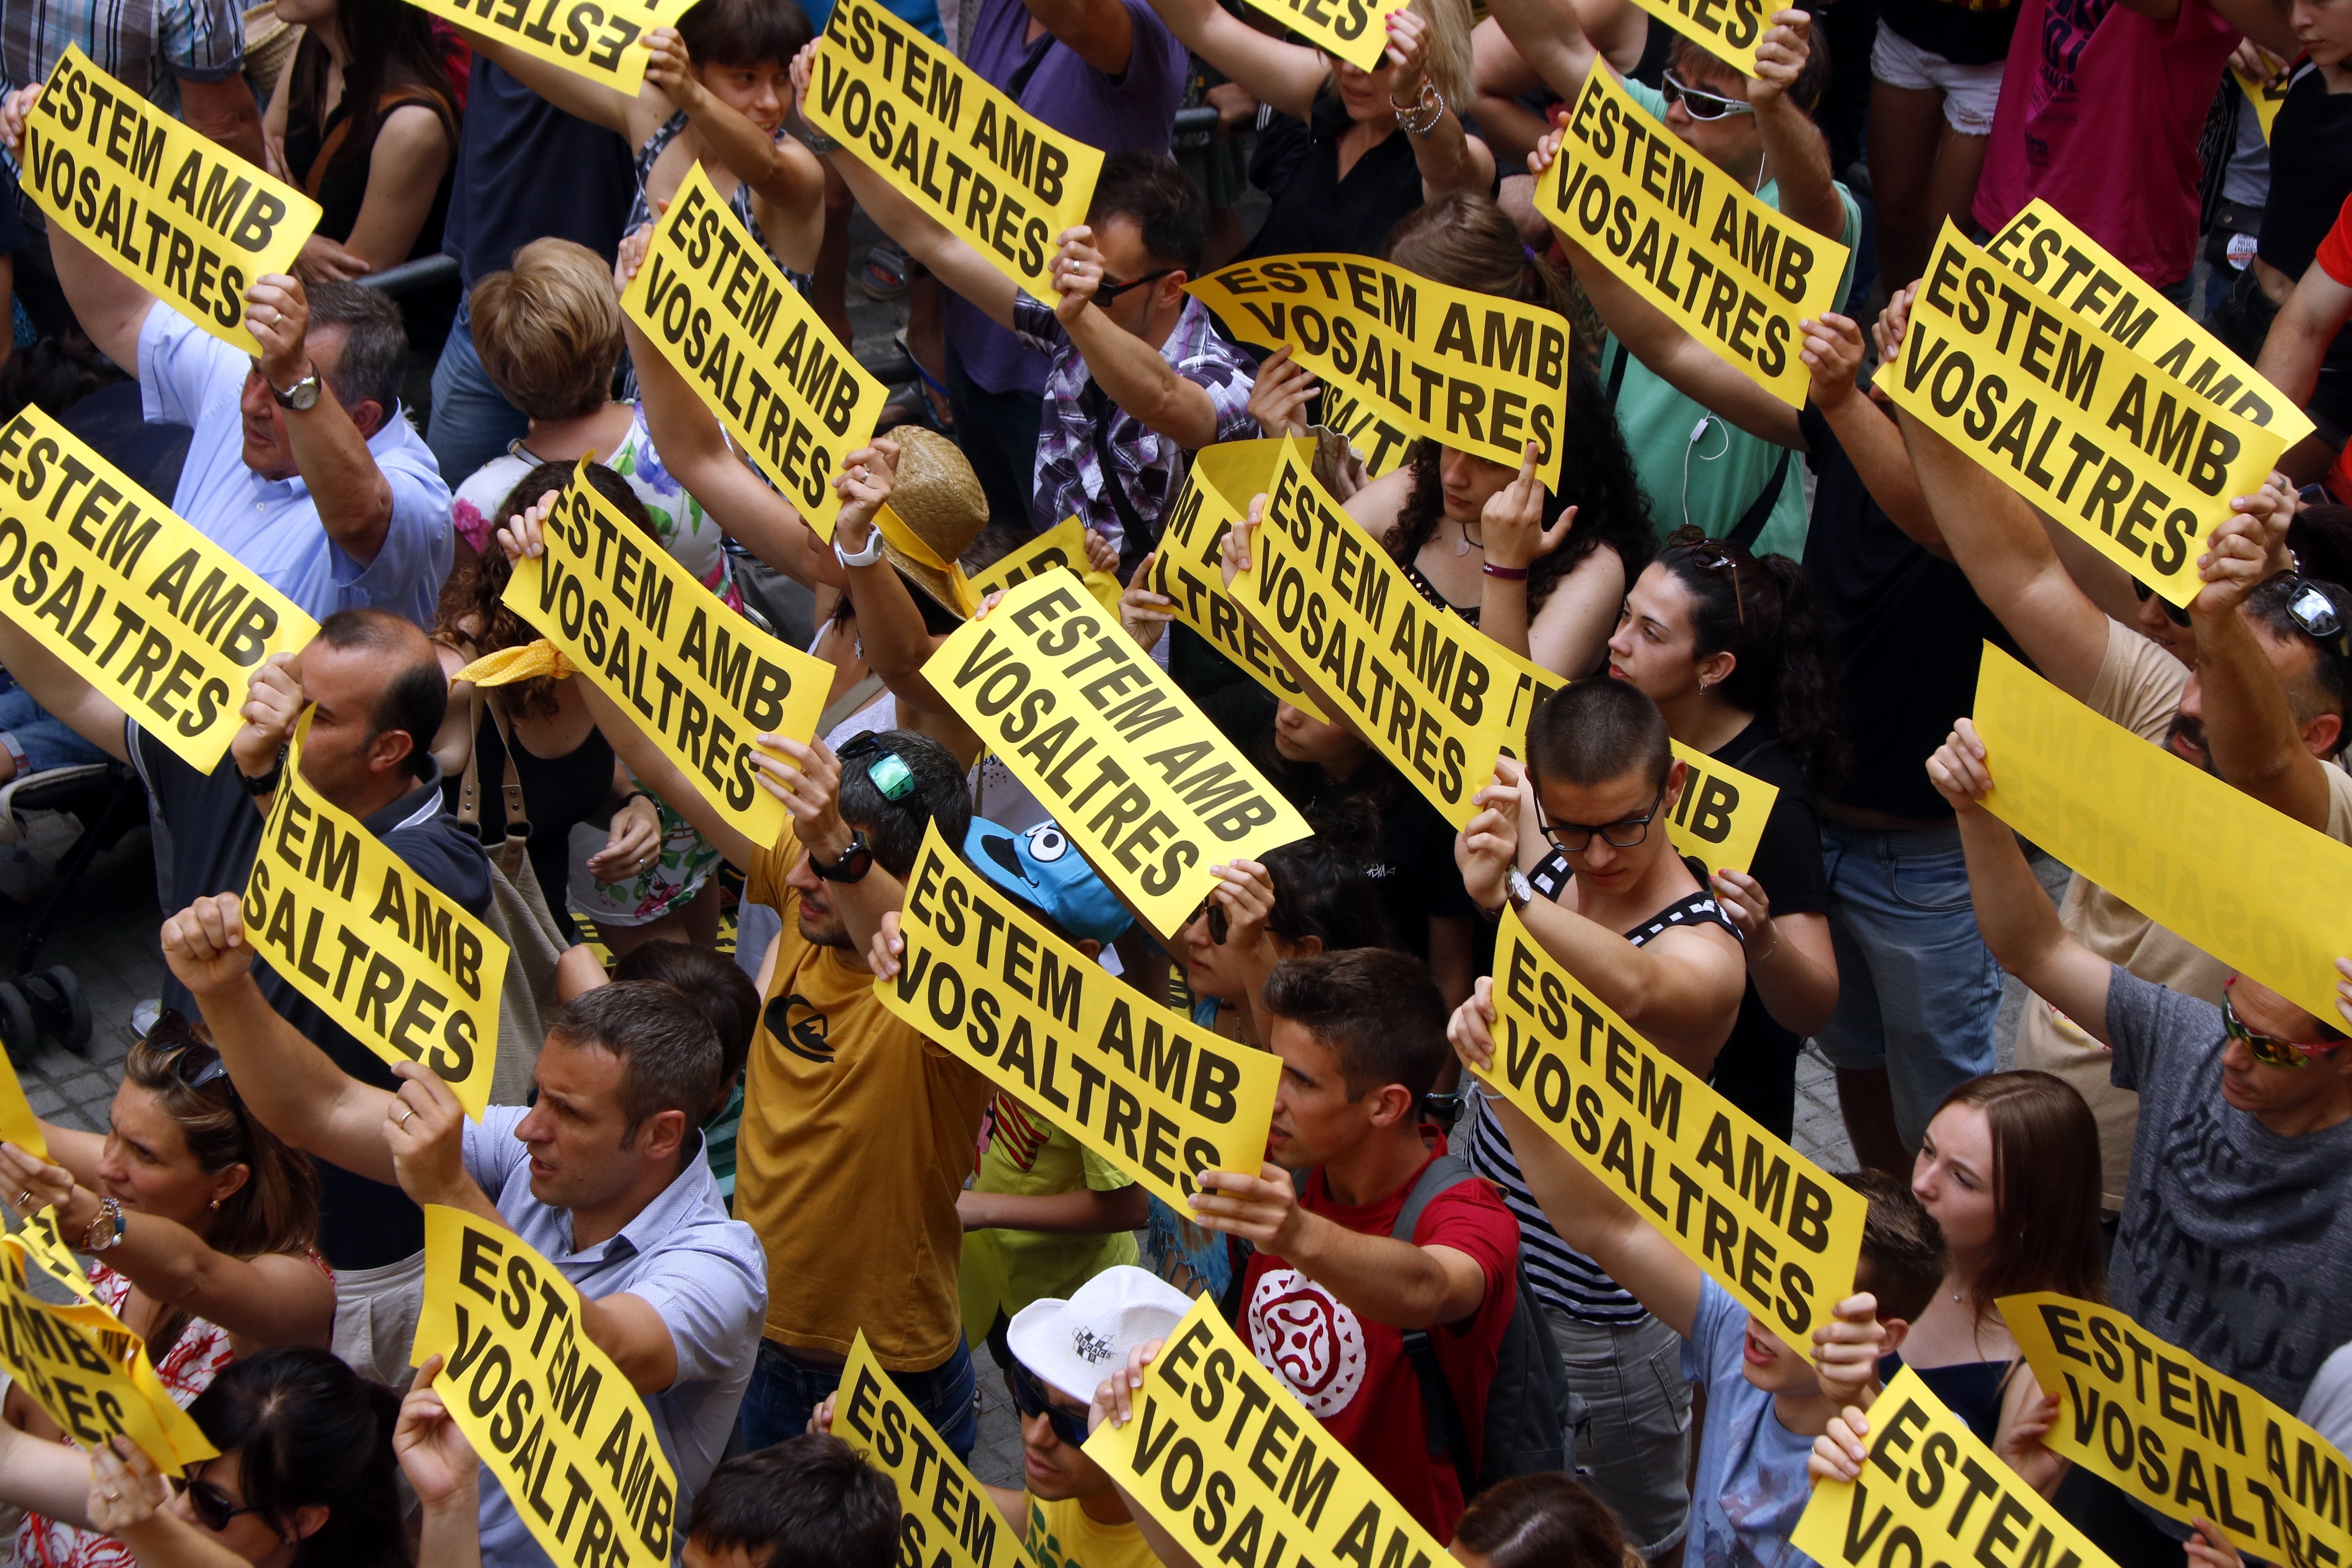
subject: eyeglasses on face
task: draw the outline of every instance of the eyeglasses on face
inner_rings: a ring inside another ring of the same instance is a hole
[[[2222,1008],[2226,1037],[2242,1043],[2258,1062],[2275,1068],[2300,1068],[2310,1066],[2314,1058],[2332,1053],[2347,1042],[2342,1040],[2303,1042],[2255,1032],[2248,1027],[2234,1008],[2231,992],[2238,977],[2233,975],[2225,984]]]
[[[236,1504],[225,1489],[209,1480],[195,1477],[177,1482],[188,1500],[191,1511],[204,1528],[215,1534],[223,1533],[236,1517],[247,1514],[262,1515],[262,1523],[282,1541],[283,1535],[258,1507]]]
[[[1644,842],[1651,825],[1662,803],[1664,783],[1663,779],[1649,808],[1639,816],[1624,817],[1603,825],[1588,825],[1561,821],[1546,820],[1542,829],[1548,840],[1565,853],[1575,854],[1585,852],[1596,833],[1610,846],[1619,848],[1633,848]]]
[[[875,731],[867,731],[853,738],[843,745],[835,755],[845,764],[859,758],[873,758],[866,766],[867,779],[886,799],[894,802],[901,801],[913,790],[914,783],[910,768],[898,754],[883,745]]]
[[[2164,599],[2162,605],[2166,616],[2177,626],[2187,628],[2191,623],[2189,612],[2184,607]],[[2139,603],[2146,604],[2154,596],[2153,590],[2146,583],[2134,580],[2133,587]]]
[[[1045,1415],[1056,1438],[1066,1447],[1083,1447],[1087,1437],[1087,1415],[1083,1412],[1074,1413],[1055,1404],[1045,1384],[1016,1360],[1005,1368],[1008,1386],[1016,1407],[1024,1419],[1040,1415]]]
[[[1177,269],[1172,268],[1160,269],[1128,280],[1113,283],[1107,279],[1097,286],[1093,300],[1099,306],[1107,305],[1128,292],[1168,277]]]
[[[1744,100],[1730,98],[1706,90],[1694,88],[1681,80],[1672,70],[1662,74],[1663,91],[1668,107],[1680,100],[1692,119],[1709,121],[1754,112],[1754,105]]]

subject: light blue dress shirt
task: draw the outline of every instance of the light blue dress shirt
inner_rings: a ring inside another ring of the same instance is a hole
[[[329,539],[305,481],[265,479],[244,464],[241,396],[250,367],[249,357],[199,328],[169,306],[157,302],[142,322],[138,350],[143,417],[188,425],[194,431],[172,504],[174,511],[320,621],[343,608],[378,607],[430,628],[441,585],[452,563],[451,496],[429,448],[397,407],[366,444],[393,493],[393,519],[376,559],[363,566]]]
[[[557,1268],[584,1299],[631,1293],[652,1304],[673,1336],[678,1373],[670,1388],[646,1402],[678,1485],[673,1541],[681,1551],[693,1498],[722,1456],[753,1366],[765,1317],[767,1266],[763,1248],[750,1226],[729,1219],[698,1139],[677,1178],[614,1237],[591,1247],[574,1249],[571,1213],[541,1203],[530,1192],[529,1153],[513,1131],[527,1112],[524,1108],[494,1106],[463,1129],[465,1166],[515,1233]],[[486,1469],[481,1480],[480,1536],[483,1563],[499,1568],[551,1564],[495,1478]]]

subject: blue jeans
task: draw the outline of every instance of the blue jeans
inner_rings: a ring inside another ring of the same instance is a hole
[[[480,467],[504,453],[509,444],[527,434],[528,417],[510,405],[490,382],[471,338],[469,302],[461,304],[432,377],[428,444],[435,454],[441,475],[453,489]]]
[[[107,753],[75,732],[62,721],[47,714],[22,688],[12,685],[0,694],[0,743],[13,755],[19,755],[17,773],[23,775],[65,767],[107,762]]]
[[[1823,862],[1832,896],[1832,929],[1841,992],[1832,1020],[1816,1037],[1832,1065],[1842,1069],[1886,1068],[1900,1137],[1906,1147],[1916,1148],[1936,1108],[1954,1087],[1997,1068],[1993,1032],[2001,996],[2001,973],[1984,944],[1975,920],[1958,828],[1879,833],[1822,821]]]
[[[838,1389],[841,1368],[813,1365],[793,1357],[773,1342],[763,1340],[739,1414],[739,1431],[744,1451],[753,1451],[804,1432],[815,1407]],[[960,1333],[952,1355],[939,1367],[924,1372],[888,1373],[900,1391],[922,1414],[961,1459],[968,1461],[977,1437],[976,1373],[968,1350]]]

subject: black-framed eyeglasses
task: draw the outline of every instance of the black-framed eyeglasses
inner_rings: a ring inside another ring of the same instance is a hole
[[[2297,577],[2292,584],[2286,613],[2297,626],[2315,642],[2336,653],[2339,658],[2352,659],[2352,636],[2347,636],[2342,617],[2329,595],[2306,580]]]
[[[1087,1415],[1083,1412],[1072,1412],[1054,1403],[1050,1389],[1017,1359],[1005,1367],[1007,1384],[1017,1410],[1024,1418],[1045,1415],[1057,1439],[1067,1447],[1083,1447],[1087,1437]]]
[[[1754,112],[1754,105],[1748,101],[1694,88],[1684,82],[1671,69],[1662,73],[1662,89],[1668,108],[1679,100],[1693,119],[1710,121]]]
[[[1670,533],[1665,542],[1666,548],[1680,550],[1701,570],[1729,574],[1738,620],[1744,626],[1744,600],[1739,590],[1738,561],[1725,542],[1712,539],[1697,524],[1685,524]]]
[[[866,731],[846,742],[835,755],[844,764],[862,757],[873,758],[866,766],[867,779],[886,799],[895,802],[902,800],[915,788],[910,768],[896,752],[883,745],[877,731]]]
[[[2243,1043],[2257,1061],[2274,1068],[2299,1068],[2308,1067],[2314,1059],[2341,1047],[2347,1041],[2300,1042],[2255,1032],[2248,1027],[2234,1009],[2231,992],[2238,976],[2232,975],[2225,984],[2222,1008],[2226,1037]]]
[[[1097,286],[1093,300],[1099,306],[1107,305],[1129,291],[1166,278],[1179,269],[1171,268],[1158,270],[1124,281],[1113,283],[1107,279]]]
[[[1542,830],[1547,839],[1564,853],[1578,854],[1586,851],[1595,833],[1612,847],[1633,848],[1644,842],[1651,825],[1663,803],[1664,779],[1645,813],[1597,826],[1546,820]]]
[[[2192,624],[2188,609],[2167,600],[2162,600],[2162,605],[2167,617],[2179,626],[2187,627]],[[2137,599],[2144,605],[2155,595],[2153,589],[2147,584],[2135,579],[2133,584]]]
[[[282,1541],[284,1535],[259,1507],[236,1504],[226,1490],[214,1482],[199,1478],[183,1479],[176,1482],[186,1497],[194,1519],[215,1535],[224,1532],[236,1517],[248,1514],[261,1515],[266,1527]]]

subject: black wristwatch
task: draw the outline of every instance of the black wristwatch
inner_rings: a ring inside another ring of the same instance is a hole
[[[850,884],[861,881],[867,874],[873,865],[873,854],[861,829],[853,831],[850,846],[835,860],[828,862],[811,858],[811,869],[820,879],[835,883]]]
[[[288,754],[288,747],[282,743],[268,772],[257,777],[247,775],[233,766],[240,788],[248,798],[257,798],[276,793],[281,783]]]

